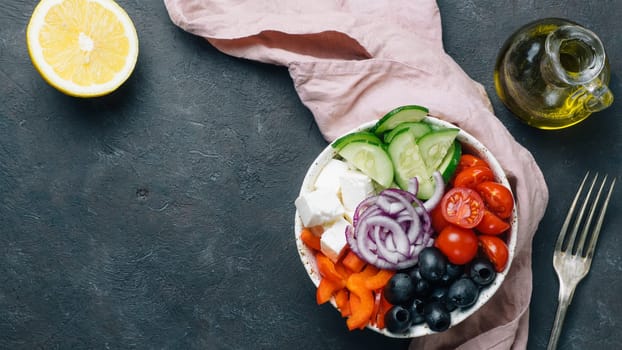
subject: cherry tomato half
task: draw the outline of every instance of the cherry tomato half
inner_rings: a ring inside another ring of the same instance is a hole
[[[459,227],[450,224],[441,231],[436,239],[435,245],[448,259],[452,264],[462,265],[468,263],[476,256],[478,249],[478,239],[473,230]]]
[[[458,166],[457,164],[456,174],[462,171],[467,168],[475,166],[482,166],[489,167],[488,163],[482,159],[476,156],[469,154],[462,154],[459,161]]]
[[[512,213],[514,203],[511,191],[503,185],[492,181],[487,181],[481,183],[476,186],[476,189],[485,203],[487,208],[502,219],[506,219],[510,217]]]
[[[492,171],[489,167],[483,166],[472,166],[458,173],[454,179],[454,187],[460,187],[475,188],[479,184],[486,181],[494,181],[494,175]]]
[[[499,272],[503,271],[508,261],[509,257],[509,252],[508,248],[506,244],[503,240],[496,236],[484,235],[479,235],[479,242],[485,255],[491,262],[495,268],[496,271]]]
[[[500,218],[489,210],[485,209],[483,217],[481,221],[476,227],[477,230],[483,234],[498,235],[504,232],[510,228],[510,224]]]
[[[464,228],[474,228],[480,223],[483,217],[485,208],[484,203],[481,197],[476,191],[469,188],[459,187],[454,187],[447,192],[443,197],[440,204],[443,216],[448,222]]]

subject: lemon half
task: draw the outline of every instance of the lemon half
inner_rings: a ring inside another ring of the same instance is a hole
[[[75,97],[93,97],[105,95],[115,90],[127,80],[133,71],[138,57],[138,37],[132,21],[125,11],[113,0],[42,0],[35,8],[27,28],[27,45],[32,62],[41,75],[48,83],[64,93]]]

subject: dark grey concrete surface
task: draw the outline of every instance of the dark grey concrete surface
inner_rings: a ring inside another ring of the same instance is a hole
[[[102,98],[83,100],[67,97],[46,84],[31,65],[25,43],[25,29],[35,1],[6,0],[0,3],[0,349],[407,349],[408,341],[388,339],[371,332],[348,332],[342,319],[330,306],[316,306],[313,287],[298,259],[292,235],[294,209],[293,202],[307,166],[325,145],[311,115],[297,97],[286,69],[229,57],[212,48],[206,41],[183,32],[171,23],[161,1],[118,1],[134,20],[140,39],[140,58],[133,76],[117,92]],[[540,164],[550,188],[550,204],[533,243],[534,288],[530,314],[529,349],[544,349],[553,322],[558,288],[552,265],[553,243],[578,180],[588,168],[620,176],[622,124],[619,102],[575,127],[560,131],[539,131],[521,124],[502,105],[493,90],[492,73],[496,53],[507,36],[521,25],[538,18],[552,16],[570,18],[599,33],[610,55],[613,93],[622,99],[619,74],[622,70],[622,43],[619,38],[622,1],[447,1],[439,0],[446,50],[475,79],[485,85],[499,117],[517,139],[531,151]],[[622,349],[622,245],[620,241],[620,193],[617,189],[590,274],[578,288],[560,342],[560,349]]]

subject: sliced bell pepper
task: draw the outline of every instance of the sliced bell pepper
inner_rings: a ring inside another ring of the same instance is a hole
[[[349,293],[347,289],[343,288],[341,289],[335,293],[335,301],[337,306],[340,311],[342,317],[348,317],[351,313],[349,297]]]
[[[365,280],[365,284],[366,288],[372,290],[376,290],[384,287],[395,273],[395,271],[383,269],[381,269],[374,275],[369,277]]]
[[[332,296],[339,290],[343,288],[343,286],[326,278],[321,278],[320,282],[316,291],[316,301],[318,305],[324,304],[329,301]]]
[[[310,229],[306,228],[302,229],[300,237],[302,241],[305,245],[311,249],[316,251],[320,251],[321,249],[320,237],[317,236],[312,233]]]
[[[355,294],[350,293],[349,298],[350,309],[352,313],[352,310],[354,310],[358,309],[360,304],[360,298]]]
[[[373,292],[365,287],[365,279],[364,272],[353,274],[348,278],[346,285],[351,294],[355,295],[359,298],[359,302],[356,308],[351,309],[351,316],[349,316],[346,322],[349,330],[362,329],[369,323],[374,307],[374,297]],[[352,302],[350,306],[353,306]]]
[[[322,277],[330,280],[341,285],[341,287],[345,286],[345,279],[343,275],[342,275],[336,270],[335,265],[329,258],[320,252],[316,253],[316,260],[319,272]]]
[[[344,281],[347,281],[348,277],[354,272],[352,272],[347,268],[339,261],[338,262],[334,264],[335,268],[336,271],[342,276]]]
[[[366,262],[359,257],[352,251],[350,249],[345,255],[341,263],[351,271],[357,273],[355,272],[359,272],[365,267],[366,263]]]
[[[365,279],[369,278],[375,275],[379,272],[380,269],[373,265],[369,264],[367,265],[366,265],[364,269],[360,272],[357,274],[359,275]]]

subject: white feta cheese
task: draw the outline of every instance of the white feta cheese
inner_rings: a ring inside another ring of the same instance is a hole
[[[301,194],[295,201],[295,205],[305,227],[309,227],[326,224],[342,217],[345,211],[341,202],[336,193],[325,189],[319,189],[314,191]]]
[[[341,196],[343,205],[347,213],[353,213],[360,202],[369,197],[375,194],[373,183],[371,178],[359,171],[353,170],[347,170],[339,179],[341,191]]]
[[[343,251],[347,244],[345,233],[347,227],[351,224],[342,217],[326,228],[320,239],[322,253],[334,262],[336,262]]]
[[[348,164],[340,160],[335,159],[331,159],[323,168],[318,175],[315,182],[315,189],[326,189],[331,191],[337,194],[340,188],[340,184],[339,180],[342,175],[348,170]]]

